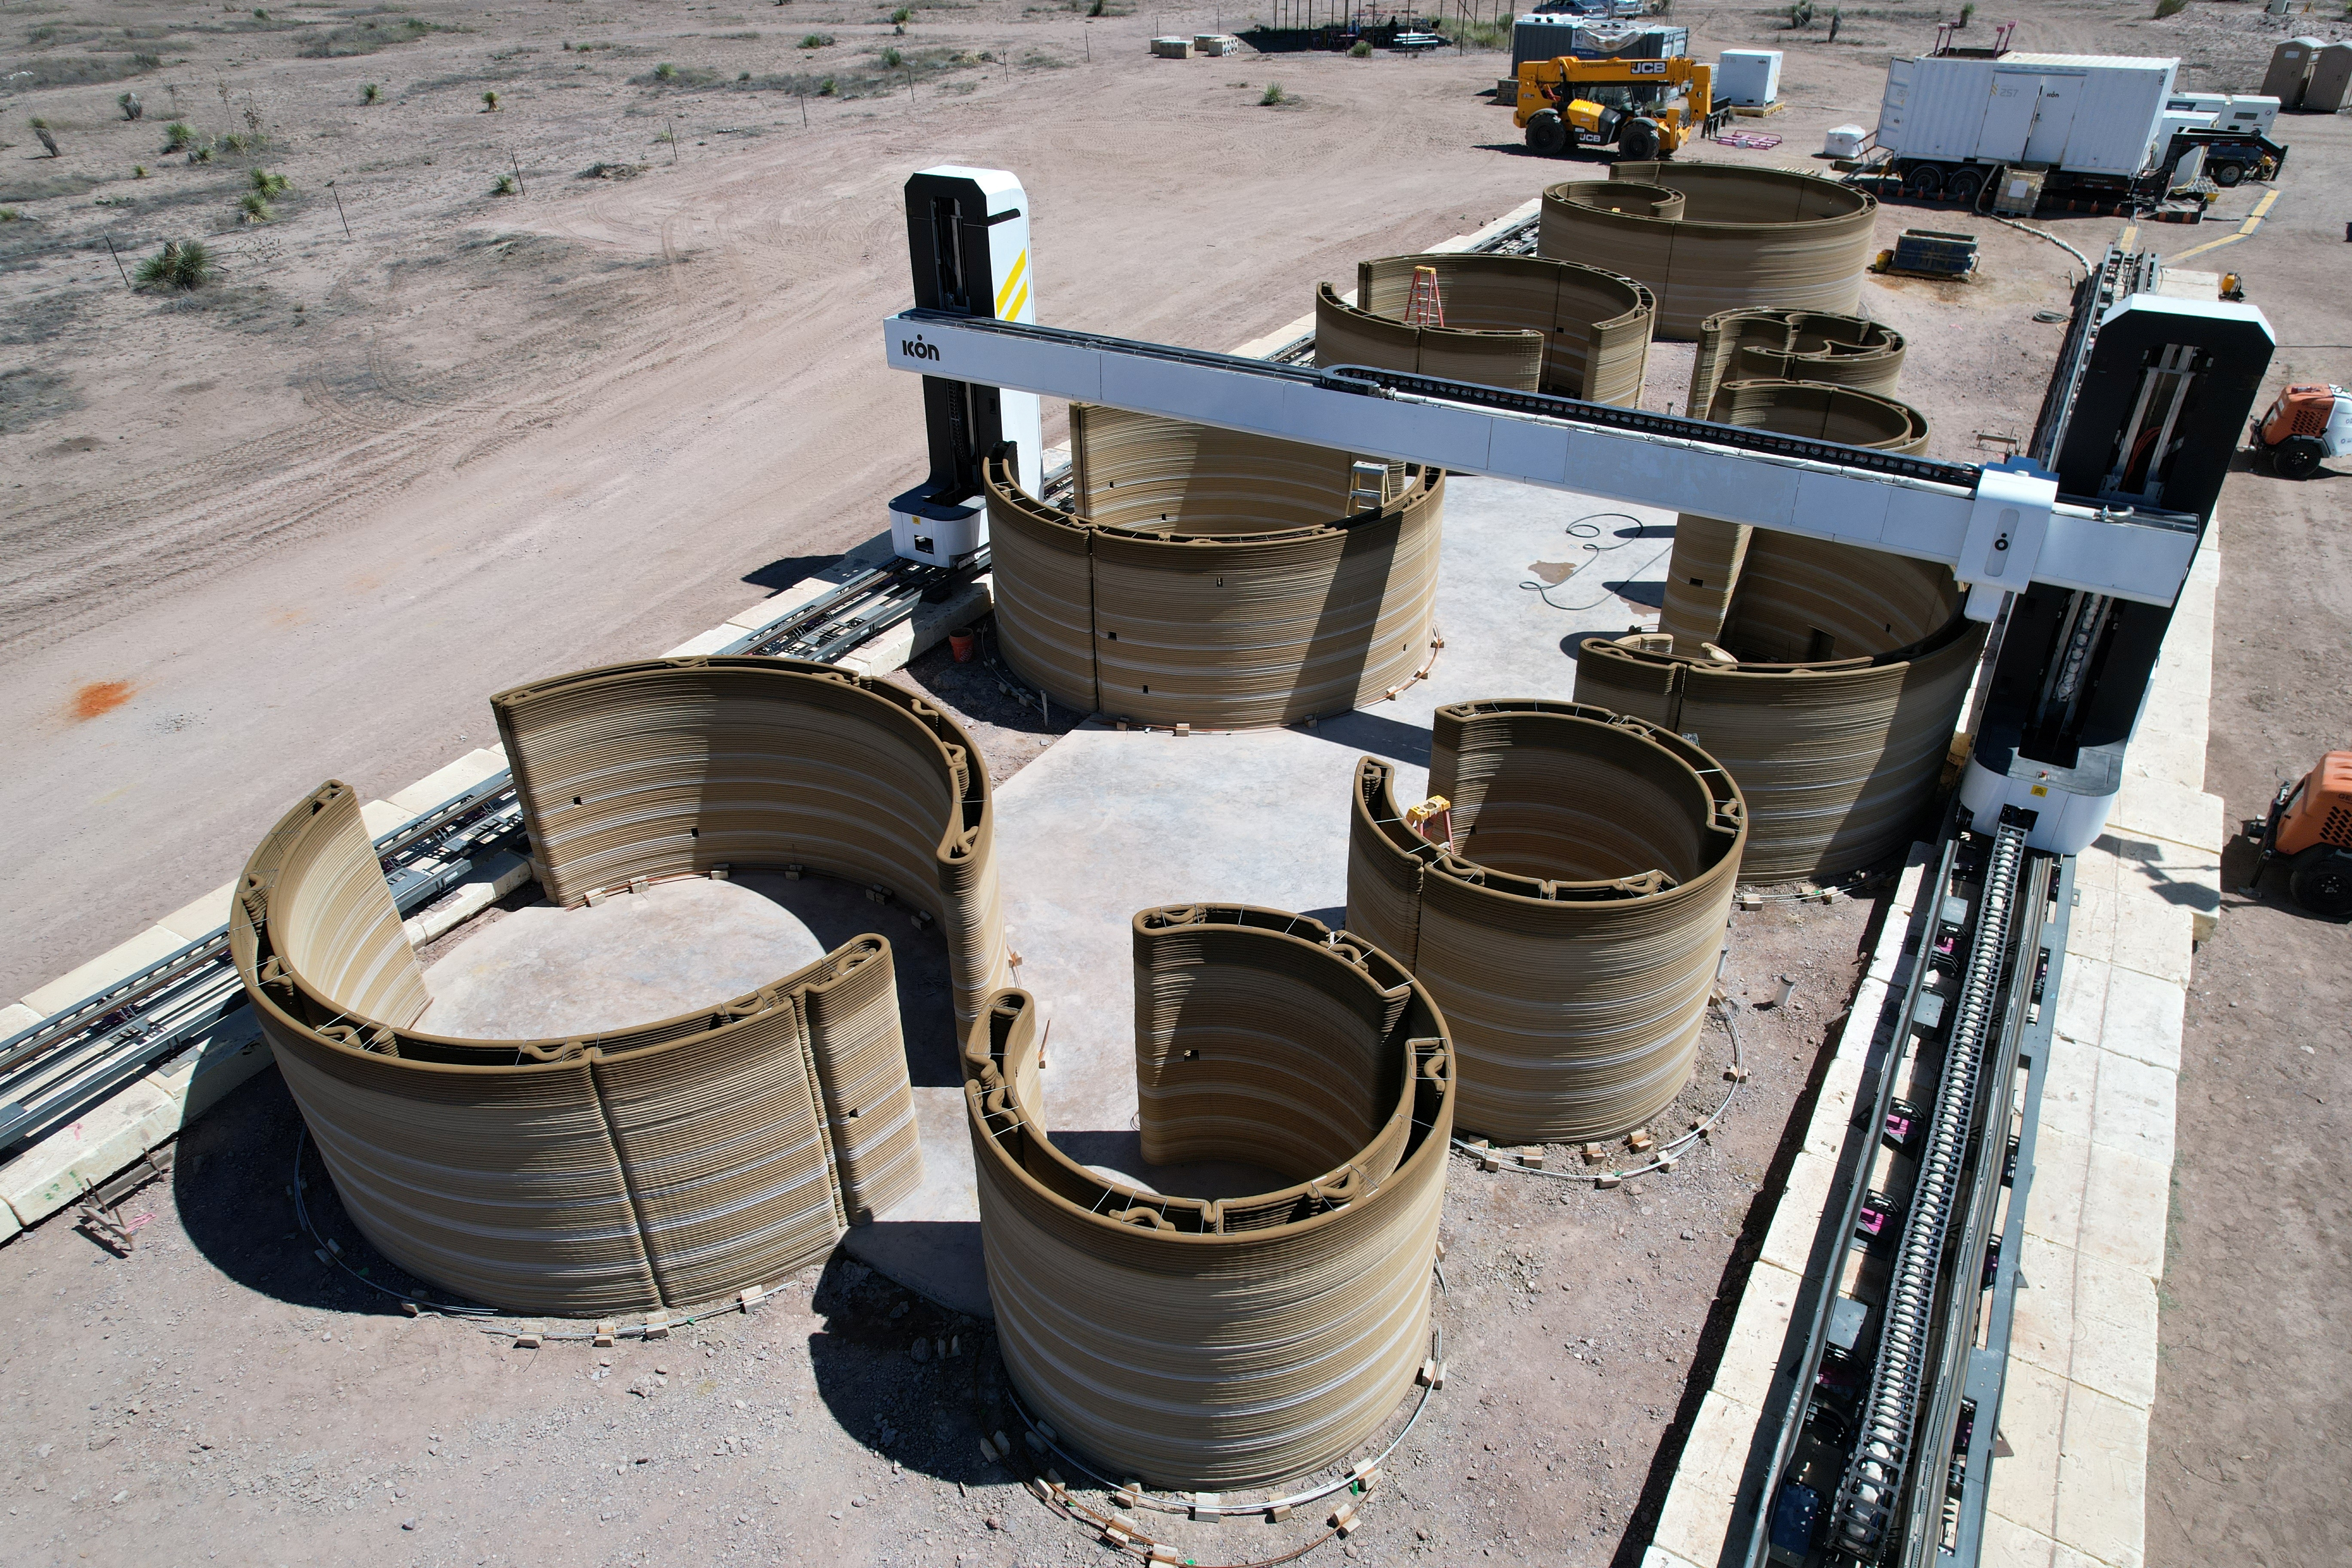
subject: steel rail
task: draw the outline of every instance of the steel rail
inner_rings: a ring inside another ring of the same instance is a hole
[[[1912,1458],[1918,1402],[1925,1372],[1935,1284],[1942,1267],[1947,1234],[1958,1197],[1988,1030],[1996,1024],[1996,995],[2013,923],[2027,830],[2005,823],[1998,830],[1987,867],[1968,962],[1955,1003],[1956,1017],[1948,1037],[1937,1097],[1885,1303],[1882,1335],[1853,1455],[1837,1493],[1832,1530],[1841,1549],[1872,1561],[1884,1540]]]
[[[193,1038],[246,1004],[229,955],[226,921],[208,934],[0,1041],[0,1152],[79,1113],[129,1077],[178,1052]],[[923,599],[989,569],[986,546],[955,572],[904,561],[884,563],[730,643],[720,650],[833,663],[911,615]],[[523,830],[520,807],[509,770],[500,770],[374,839],[388,887],[403,916],[414,914],[460,881],[478,863],[512,846]]]

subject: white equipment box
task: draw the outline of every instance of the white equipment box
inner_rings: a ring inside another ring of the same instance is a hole
[[[1717,102],[1741,106],[1766,106],[1777,101],[1783,53],[1778,50],[1726,50],[1720,55],[1713,89]]]

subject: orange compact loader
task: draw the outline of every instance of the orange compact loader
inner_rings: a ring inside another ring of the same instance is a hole
[[[2260,849],[2260,858],[2247,883],[2250,892],[2271,864],[2284,861],[2289,868],[2289,892],[2295,902],[2315,914],[2335,918],[2352,915],[2352,750],[2329,752],[2305,777],[2281,784],[2266,816],[2245,821],[2242,832]]]

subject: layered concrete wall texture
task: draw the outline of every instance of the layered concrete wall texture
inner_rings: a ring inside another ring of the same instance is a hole
[[[1538,248],[1543,257],[1606,266],[1641,281],[1658,297],[1656,337],[1695,341],[1707,318],[1727,310],[1762,307],[1851,314],[1860,304],[1864,272],[1872,253],[1876,198],[1821,176],[1795,171],[1716,164],[1654,162],[1617,163],[1609,180],[1563,183],[1544,191]]]
[[[1962,616],[1962,597],[1948,569],[1934,563],[1687,515],[1679,519],[1660,632],[1615,640],[1587,638],[1578,648],[1576,696],[1693,734],[1733,773],[1747,799],[1750,831],[1740,878],[1750,883],[1833,879],[1904,847],[1941,773],[1986,629]],[[1713,414],[1717,420],[1909,452],[1926,440],[1925,422],[1907,406],[1849,389],[1799,383],[1740,382],[1718,389]]]
[[[1719,312],[1702,322],[1685,410],[1693,417],[1708,418],[1717,387],[1726,381],[1801,381],[1844,386],[1891,398],[1898,382],[1906,343],[1893,329],[1860,317],[1804,310],[1750,309]]]
[[[1647,288],[1627,277],[1580,263],[1531,257],[1441,253],[1381,258],[1360,263],[1356,304],[1345,303],[1327,282],[1318,289],[1316,347],[1318,364],[1362,364],[1631,406],[1639,405],[1656,302]],[[1417,270],[1425,267],[1436,274],[1445,326],[1413,326],[1404,321]]]
[[[1439,709],[1433,726],[1429,790],[1452,803],[1450,842],[1433,842],[1402,822],[1389,763],[1360,759],[1351,805],[1348,925],[1407,965],[1444,1009],[1454,1045],[1461,1126],[1516,1142],[1610,1139],[1646,1123],[1675,1098],[1690,1078],[1748,829],[1738,785],[1711,755],[1671,730],[1596,707],[1541,700],[1469,701]]]
[[[848,1224],[882,1211],[921,1184],[921,1160],[887,942],[865,934],[770,985],[673,1018],[570,1038],[477,1041],[416,1029],[430,998],[349,787],[331,781],[289,812],[247,861],[230,922],[231,952],[290,1089],[353,1220],[383,1253],[421,1278],[507,1310],[585,1316],[711,1300],[792,1271],[825,1253]],[[656,661],[583,672],[494,698],[542,876],[565,902],[640,879],[793,866],[858,879],[931,910],[946,930],[958,975],[993,988],[1006,976],[996,910],[984,768],[956,725],[906,691],[808,664],[715,658]]]
[[[1234,729],[1275,726],[1356,709],[1409,683],[1430,657],[1442,524],[1443,471],[1381,464],[1373,494],[1359,499],[1348,454],[1104,407],[1071,407],[1076,512],[1066,512],[1022,491],[1008,462],[986,464],[998,638],[1009,665],[1058,703],[1142,722]]]
[[[958,1026],[967,1028],[986,992],[1009,982],[985,764],[959,724],[916,692],[821,665],[745,655],[640,661],[581,671],[494,695],[491,701],[530,833],[535,873],[551,900],[576,907],[596,889],[626,886],[633,879],[709,874],[719,868],[799,868],[884,889],[936,918],[947,944]]]
[[[1430,994],[1391,957],[1356,937],[1290,913],[1228,905],[1146,910],[1134,920],[1137,1070],[1142,1159],[1152,1163],[1237,1162],[1270,1170],[1286,1185],[1256,1195],[1202,1201],[1108,1180],[1055,1147],[1043,1114],[1037,1006],[1024,991],[1000,991],[966,1043],[965,1086],[989,1284],[1005,1363],[1025,1403],[1111,1473],[1162,1486],[1210,1489],[1268,1485],[1339,1461],[1388,1420],[1428,1352],[1429,1296],[1454,1108],[1446,1025]]]

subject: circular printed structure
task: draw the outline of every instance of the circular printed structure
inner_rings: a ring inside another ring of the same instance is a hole
[[[1793,595],[1810,601],[1840,598],[1851,575],[1874,580],[1885,576],[1874,563],[1876,552],[1827,545],[1806,546],[1792,538],[1768,534],[1760,547],[1754,529],[1686,512],[1679,517],[1659,626],[1679,651],[1696,653],[1725,637],[1735,587],[1745,582],[1751,595]],[[1768,429],[1778,433],[1910,454],[1923,451],[1928,434],[1925,417],[1906,405],[1843,386],[1759,380],[1721,383],[1715,390],[1709,416],[1717,423]],[[1760,599],[1752,606],[1757,626],[1747,645],[1769,642],[1776,651],[1750,657],[1797,659],[1837,657],[1839,631],[1846,632],[1845,652],[1865,646],[1881,650],[1911,639],[1892,637],[1896,615],[1883,618],[1881,636],[1858,645],[1844,619],[1793,644],[1780,634],[1797,611],[1784,605],[1778,615],[1766,615]],[[1918,576],[1920,563],[1906,562],[1895,571],[1905,584]],[[1818,606],[1822,614],[1837,619],[1844,613],[1833,603]],[[1755,576],[1742,576],[1750,554],[1759,551]]]
[[[1022,491],[1013,465],[999,458],[985,464],[998,644],[1014,671],[1061,705],[1140,722],[1236,729],[1282,725],[1365,706],[1410,683],[1431,658],[1444,474],[1412,465],[1351,462],[1347,454],[1108,408],[1072,405],[1075,512],[1066,512]]]
[[[1937,564],[1757,530],[1738,562],[1723,630],[1687,649],[1669,634],[1586,639],[1578,647],[1575,695],[1695,736],[1738,782],[1748,806],[1749,835],[1740,878],[1755,883],[1835,879],[1906,847],[1937,785],[1984,637],[1984,627],[1961,615],[1962,599],[1948,571]]]
[[[1548,258],[1602,264],[1643,282],[1658,297],[1657,336],[1664,340],[1696,340],[1707,318],[1724,311],[1759,307],[1851,314],[1860,304],[1864,274],[1872,254],[1877,200],[1865,193],[1808,173],[1729,164],[1620,162],[1608,181],[1567,182],[1546,189],[1541,205],[1538,253]]]
[[[438,1036],[415,1027],[431,999],[350,787],[331,781],[288,814],[248,859],[229,928],[232,955],[289,1089],[353,1221],[384,1255],[416,1276],[509,1311],[586,1316],[710,1301],[793,1271],[827,1251],[845,1228],[919,1185],[922,1168],[887,942],[864,934],[775,983],[674,1017],[565,1038],[481,1039]],[[563,903],[648,879],[771,867],[847,875],[931,912],[945,930],[961,994],[1000,984],[1004,976],[983,766],[956,725],[904,690],[809,664],[714,658],[656,661],[582,672],[494,698],[543,885]]]
[[[1450,833],[1433,841],[1402,821],[1390,764],[1370,756],[1359,761],[1351,819],[1348,900],[1349,927],[1408,965],[1444,1012],[1454,1044],[1461,1126],[1515,1142],[1611,1139],[1643,1125],[1666,1107],[1690,1079],[1747,837],[1739,786],[1713,757],[1670,730],[1589,705],[1533,700],[1467,702],[1439,709],[1433,726],[1430,791],[1451,803]]]
[[[1134,920],[1137,1076],[1143,1158],[1155,1163],[1224,1160],[1272,1170],[1286,1184],[1252,1196],[1207,1199],[1168,1194],[1108,1178],[1055,1148],[1043,1114],[1038,1008],[1025,991],[1000,991],[966,1044],[966,1091],[990,1292],[1005,1365],[1028,1406],[1111,1474],[1165,1487],[1218,1490],[1269,1485],[1339,1461],[1387,1422],[1428,1352],[1429,1300],[1453,1112],[1446,1025],[1426,990],[1385,953],[1304,916],[1236,906],[1146,910]]]
[[[1948,569],[1936,563],[1686,514],[1679,517],[1658,633],[1616,640],[1588,638],[1578,649],[1576,696],[1695,735],[1736,777],[1748,803],[1749,837],[1740,879],[1754,883],[1833,879],[1908,845],[1918,811],[1934,794],[1985,631],[1961,615],[1962,597]],[[1717,421],[1911,454],[1927,439],[1925,419],[1906,405],[1844,387],[1783,382],[1726,382],[1715,395]]]
[[[1685,409],[1693,417],[1708,418],[1717,390],[1725,381],[1799,381],[1843,386],[1882,396],[1892,396],[1898,382],[1906,347],[1902,334],[1885,325],[1860,317],[1804,310],[1753,309],[1720,312],[1703,321]]]
[[[1360,264],[1355,305],[1343,302],[1327,282],[1318,289],[1316,352],[1320,365],[1360,364],[1630,406],[1639,405],[1656,302],[1647,288],[1622,275],[1571,261],[1465,253],[1393,257]],[[1445,325],[1415,327],[1405,321],[1417,271],[1425,268],[1435,275]]]

